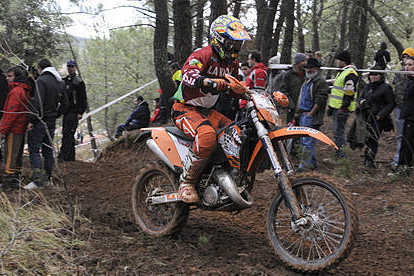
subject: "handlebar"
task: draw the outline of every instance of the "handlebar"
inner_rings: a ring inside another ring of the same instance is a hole
[[[217,87],[217,83],[213,81],[209,80],[205,81],[207,82],[207,87],[216,89]]]

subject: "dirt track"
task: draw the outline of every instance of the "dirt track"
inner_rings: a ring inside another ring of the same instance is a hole
[[[105,154],[101,160],[94,164],[79,162],[69,162],[64,165],[63,169],[72,194],[76,198],[82,213],[91,219],[94,231],[89,238],[89,233],[83,233],[85,239],[90,238],[90,248],[78,254],[85,257],[81,265],[86,268],[86,274],[164,274],[249,275],[253,274],[278,275],[294,275],[294,273],[286,270],[279,264],[267,243],[264,223],[270,199],[276,191],[274,181],[268,172],[259,175],[253,193],[255,207],[237,214],[192,211],[187,225],[180,234],[173,237],[155,239],[140,233],[133,224],[130,200],[131,187],[134,176],[144,160],[153,159],[152,155],[144,148],[131,147],[127,143],[116,146]],[[414,196],[413,179],[389,182],[386,175],[390,169],[387,163],[378,163],[379,168],[375,170],[367,170],[362,165],[361,151],[350,155],[350,179],[343,178],[342,182],[352,194],[358,208],[360,225],[358,239],[350,256],[341,265],[326,274],[333,275],[414,275],[414,214],[412,203]],[[332,152],[322,144],[317,144],[317,157],[321,161],[318,171],[332,175],[337,173],[333,164],[327,160]],[[392,144],[393,139],[392,134],[382,137],[378,160],[389,161],[394,151]]]

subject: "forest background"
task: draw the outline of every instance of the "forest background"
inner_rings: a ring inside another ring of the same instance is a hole
[[[0,67],[3,71],[22,61],[32,67],[40,57],[49,57],[64,76],[66,60],[75,58],[87,87],[89,109],[93,110],[156,78],[158,82],[138,92],[151,104],[153,99],[159,96],[157,91],[160,86],[166,95],[171,95],[175,92],[168,64],[172,59],[182,65],[194,48],[202,47],[208,44],[209,25],[218,15],[227,14],[240,18],[254,39],[245,44],[240,55],[240,61],[246,61],[248,52],[255,49],[262,52],[265,64],[270,57],[281,53],[281,63],[291,64],[294,52],[323,51],[325,66],[332,66],[335,54],[344,49],[349,49],[356,67],[365,68],[372,65],[374,54],[382,41],[386,42],[392,57],[390,65],[392,69],[400,69],[399,57],[404,48],[413,46],[413,26],[412,21],[414,9],[410,0],[257,0],[186,0],[128,1],[129,5],[120,5],[109,9],[130,8],[138,15],[135,24],[109,28],[111,18],[105,13],[108,9],[101,4],[91,7],[91,1],[77,0],[69,1],[78,10],[74,12],[63,11],[58,2],[51,0],[3,0],[0,9]],[[109,107],[93,116],[91,122],[96,132],[104,132],[111,139],[117,125],[124,121],[133,108],[132,97]],[[95,17],[93,38],[75,37],[67,33],[67,28],[76,23],[70,17],[74,14]],[[86,123],[79,128],[86,129]]]

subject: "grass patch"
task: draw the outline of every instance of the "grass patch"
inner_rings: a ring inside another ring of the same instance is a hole
[[[78,269],[76,262],[75,251],[85,245],[83,241],[77,239],[73,231],[74,228],[69,218],[62,207],[47,201],[42,195],[37,193],[25,194],[20,194],[11,200],[6,194],[1,192],[0,195],[0,263],[1,275],[58,275],[75,273]],[[76,216],[76,221],[82,225],[87,219]]]

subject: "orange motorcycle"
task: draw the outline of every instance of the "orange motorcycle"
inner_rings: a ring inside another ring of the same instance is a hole
[[[288,102],[286,96],[279,92],[274,93],[273,97],[260,91],[248,90],[244,84],[226,74],[230,89],[237,93],[244,93],[244,98],[248,99],[247,116],[238,122],[217,131],[217,146],[196,187],[200,199],[197,203],[187,204],[181,201],[178,191],[179,177],[186,162],[186,157],[193,141],[176,127],[165,127],[145,128],[136,142],[145,142],[149,149],[160,159],[149,163],[140,171],[135,180],[132,191],[132,206],[136,224],[143,232],[156,237],[169,235],[180,230],[186,224],[191,206],[210,211],[239,211],[252,207],[254,202],[251,194],[254,184],[256,174],[270,168],[274,174],[276,194],[271,201],[267,215],[267,232],[269,242],[277,256],[286,267],[300,272],[312,272],[329,269],[347,257],[356,238],[358,225],[356,210],[347,191],[336,181],[330,177],[316,172],[295,173],[289,156],[285,148],[284,141],[296,137],[310,136],[336,148],[335,143],[320,131],[306,127],[283,127],[275,105],[275,100],[285,107]]]

